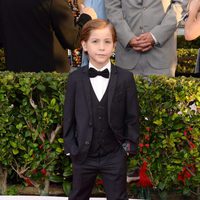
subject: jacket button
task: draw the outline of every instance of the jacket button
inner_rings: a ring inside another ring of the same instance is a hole
[[[85,145],[89,145],[90,144],[89,141],[85,141]]]
[[[89,126],[91,127],[92,126],[92,122],[89,122]]]

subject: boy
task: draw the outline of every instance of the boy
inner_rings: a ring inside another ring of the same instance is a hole
[[[127,154],[135,155],[137,149],[139,133],[138,104],[136,88],[132,73],[111,64],[110,58],[115,48],[116,40],[116,33],[113,25],[106,21],[101,19],[96,19],[86,23],[83,28],[81,34],[81,38],[83,50],[89,55],[89,65],[82,67],[70,74],[67,86],[64,111],[64,145],[65,153],[70,153],[73,167],[73,182],[72,191],[68,200],[88,200],[91,194],[97,174],[102,175],[105,192],[108,200],[128,200],[126,185],[126,181],[127,165],[126,167]]]

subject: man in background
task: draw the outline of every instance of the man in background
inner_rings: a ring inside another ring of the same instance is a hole
[[[71,69],[68,63],[67,49],[74,49],[80,47],[80,31],[83,25],[89,20],[96,17],[96,14],[92,8],[83,8],[81,12],[83,13],[78,19],[77,23],[74,23],[74,17],[67,1],[65,0],[22,0],[18,1],[14,0],[0,0],[0,10],[2,21],[2,26],[4,34],[3,43],[5,54],[7,69],[17,72],[24,71],[36,72],[43,71],[48,71],[67,72]]]
[[[105,0],[105,4],[107,17],[114,25],[117,31],[118,39],[116,50],[116,64],[131,71],[135,74],[146,75],[155,74],[160,75],[162,74],[174,77],[177,63],[176,29],[182,18],[182,0],[147,0],[149,1],[141,0]]]

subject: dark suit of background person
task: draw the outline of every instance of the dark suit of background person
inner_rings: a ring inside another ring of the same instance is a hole
[[[0,31],[0,48],[4,47],[3,46],[3,37],[1,29]],[[0,28],[2,28],[1,23],[0,24]]]
[[[105,0],[105,4],[107,17],[114,25],[117,31],[118,42],[116,49],[116,64],[122,67],[131,71],[135,74],[147,75],[152,74],[165,74],[170,76],[174,76],[177,63],[177,56],[176,49],[177,51],[176,40],[176,31],[178,23],[181,19],[182,11],[182,0],[113,0]],[[143,33],[150,33],[150,37],[152,41],[149,50],[144,52],[135,50],[133,44],[129,42],[136,37]]]
[[[0,48],[4,47],[3,46],[3,37],[2,24],[2,18],[0,14]],[[0,1],[0,11],[1,9],[1,0]]]
[[[74,23],[74,18],[68,3],[67,0],[1,0],[1,8],[0,12],[2,19],[4,35],[5,35],[4,42],[7,69],[18,72],[23,71],[37,72],[42,71],[47,71],[68,72],[70,68],[68,62],[67,49],[73,49],[79,47],[80,43],[79,39],[80,29],[85,22],[91,19],[89,15],[83,14],[79,19],[76,25]]]
[[[135,155],[137,147],[139,136],[138,104],[135,84],[132,73],[112,65],[111,68],[111,75],[107,89],[103,97],[100,102],[97,100],[88,76],[88,66],[82,67],[70,74],[67,85],[64,110],[64,149],[66,154],[70,153],[74,168],[75,170],[79,165],[84,166],[82,169],[89,169],[90,173],[87,173],[87,178],[91,180],[88,176],[96,176],[91,173],[90,162],[92,160],[87,158],[96,158],[100,156],[101,160],[97,159],[99,161],[104,159],[108,159],[113,163],[117,162],[119,164],[122,155],[126,160],[126,153],[122,147],[122,143],[127,141],[130,145],[130,153]],[[104,185],[107,190],[105,194],[109,194],[109,199],[116,199],[114,194],[110,194],[110,187],[116,187],[116,192],[122,190],[117,187],[126,187],[126,183],[122,185],[120,181],[113,185]],[[78,180],[75,179],[75,184],[82,184],[81,187],[86,186],[85,190],[90,191],[86,179]],[[126,167],[123,163],[119,174],[123,174],[126,173]],[[110,167],[110,171],[107,175],[107,179],[114,169]],[[117,152],[120,157],[111,156]],[[79,172],[80,168],[73,173],[75,175]],[[111,163],[106,160],[107,164]],[[79,199],[87,199],[83,197]],[[106,181],[106,176],[104,172],[105,179]],[[95,183],[89,183],[92,185]]]

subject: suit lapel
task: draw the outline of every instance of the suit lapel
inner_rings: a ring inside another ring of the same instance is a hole
[[[83,71],[82,82],[83,88],[85,92],[84,92],[86,100],[86,101],[88,108],[90,118],[92,116],[92,112],[91,108],[92,108],[91,98],[91,94],[90,87],[91,89],[90,84],[91,84],[88,76],[88,66],[86,67],[84,67]]]
[[[108,91],[108,119],[110,122],[110,113],[111,105],[115,89],[116,85],[117,77],[117,70],[116,66],[112,65],[111,66],[111,74],[109,86]]]

